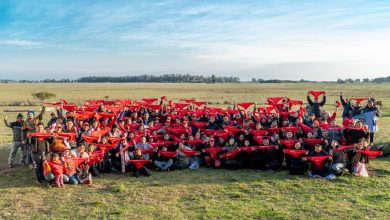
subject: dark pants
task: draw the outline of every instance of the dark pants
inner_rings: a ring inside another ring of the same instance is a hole
[[[374,140],[374,132],[370,132],[372,133],[369,133],[370,143],[373,144]]]
[[[138,169],[134,168],[133,175],[136,177],[138,177],[142,175],[145,176],[149,177],[150,175],[151,177],[151,173],[149,169],[145,167],[142,167]]]
[[[35,172],[37,180],[38,181],[45,181],[45,178],[43,174],[43,158],[41,154],[37,153],[32,153],[32,157],[36,165]]]

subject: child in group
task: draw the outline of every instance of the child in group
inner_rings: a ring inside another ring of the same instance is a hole
[[[63,163],[60,158],[60,155],[56,153],[54,153],[52,159],[53,160],[49,162],[50,167],[53,173],[55,178],[55,182],[57,186],[61,188],[64,187],[64,179],[63,175],[67,172],[67,168],[66,167]]]

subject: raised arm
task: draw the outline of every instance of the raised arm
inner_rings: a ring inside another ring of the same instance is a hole
[[[319,103],[321,107],[322,106],[325,105],[326,101],[326,96],[324,95],[321,102]]]

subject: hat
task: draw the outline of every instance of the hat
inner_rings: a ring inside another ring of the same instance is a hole
[[[83,125],[88,125],[89,127],[89,123],[88,122],[84,122]]]
[[[214,138],[210,138],[209,141],[215,141],[215,139]]]
[[[18,113],[17,118],[21,117],[22,119],[23,117],[22,113]]]
[[[35,114],[34,111],[30,110],[28,110],[27,113],[27,115],[31,113],[32,114],[34,115]]]

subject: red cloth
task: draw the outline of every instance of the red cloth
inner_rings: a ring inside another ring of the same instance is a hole
[[[240,148],[236,148],[238,149],[235,149],[226,153],[222,154],[220,157],[220,158],[224,158],[231,159],[235,157],[238,153],[239,151],[240,153]]]
[[[63,174],[67,172],[66,166],[60,161],[56,162],[57,161],[48,161],[48,163],[51,169],[53,174],[55,175],[53,176],[58,176]]]
[[[165,157],[169,158],[176,157],[177,155],[177,153],[176,152],[164,151],[161,150],[157,152],[159,153],[159,154]]]
[[[98,113],[99,117],[104,118],[111,118],[116,116],[116,114],[114,113],[100,112]]]
[[[331,150],[333,153],[338,152],[344,151],[348,149],[350,149],[354,147],[354,145],[350,145],[346,146],[340,146],[336,149],[333,149]]]
[[[147,154],[152,155],[154,150],[156,149],[154,148],[147,148],[149,149],[141,150],[142,154]]]
[[[205,101],[193,101],[192,103],[197,106],[200,107],[203,105],[204,105],[208,103]]]
[[[299,129],[299,127],[283,127],[281,128],[283,131],[290,132],[297,132]]]
[[[366,155],[370,158],[374,158],[383,154],[383,152],[381,151],[365,150],[360,150],[357,152],[361,152],[359,153]]]
[[[193,146],[197,144],[201,144],[205,141],[198,139],[196,140],[186,140],[183,142],[190,144],[188,145]]]
[[[242,146],[244,147],[239,147],[240,151],[243,151],[249,154],[253,152],[252,151],[256,148],[253,146]]]
[[[298,140],[279,140],[280,143],[288,148],[292,148],[295,144],[296,142],[297,144]]]
[[[98,141],[100,138],[99,136],[94,136],[82,135],[82,137],[86,142],[91,143]]]
[[[159,99],[164,100],[166,100],[167,97],[165,96],[163,96]]]
[[[223,147],[211,147],[207,148],[204,148],[204,151],[210,153],[211,158],[215,159],[219,158],[217,156],[219,152],[221,152],[223,149]]]
[[[273,149],[277,146],[273,145],[270,145],[266,146],[255,146],[255,149],[260,150],[268,150]]]
[[[108,130],[96,130],[98,131],[93,131],[92,134],[94,136],[99,136],[100,137],[104,135],[110,131]]]
[[[303,101],[299,100],[290,100],[287,102],[291,105],[289,106],[298,105],[303,105]]]
[[[88,159],[87,164],[87,165],[91,166],[97,162],[101,162],[103,160],[104,156],[104,155],[103,151],[99,150],[100,151],[96,151],[92,152]]]
[[[180,103],[174,103],[174,107],[180,110],[188,107],[190,105],[188,103],[184,104]]]
[[[42,141],[43,140],[46,138],[53,136],[49,133],[34,132],[30,132],[26,135],[29,137],[35,137]]]
[[[55,135],[61,137],[68,138],[68,141],[75,141],[75,138],[76,134],[74,133],[55,133]]]
[[[317,144],[321,143],[325,140],[321,139],[306,138],[302,138],[303,141],[309,145],[313,146]]]
[[[120,105],[127,106],[125,105],[130,105],[134,102],[132,100],[128,99],[119,99],[115,100],[116,103]]]
[[[229,109],[231,110],[227,110],[228,115],[229,114],[233,114],[234,115],[239,113],[241,111],[239,110]]]
[[[309,91],[309,94],[313,95],[313,97],[317,99],[322,95],[324,94],[325,96],[325,91]]]
[[[123,107],[121,106],[107,106],[106,108],[110,111],[115,114],[117,114],[123,110]]]
[[[115,101],[107,100],[102,100],[102,103],[105,105],[114,105],[115,103]]]
[[[65,157],[64,159],[67,166],[68,166],[66,174],[68,175],[72,175],[76,173],[76,168],[81,164],[88,160],[88,158],[79,158],[69,157]]]
[[[338,100],[336,100],[336,106],[339,107],[341,106],[341,102]]]
[[[129,160],[129,162],[133,164],[137,169],[139,169],[143,167],[148,163],[153,162],[150,160]]]
[[[103,153],[109,152],[108,151],[116,146],[116,144],[96,144],[97,147],[102,150]]]
[[[250,130],[250,132],[249,133],[254,135],[255,136],[262,136],[268,133],[267,132],[266,130]]]
[[[147,104],[151,104],[158,100],[158,98],[142,98],[142,102],[143,101]]]
[[[239,106],[245,109],[246,111],[252,104],[253,106],[254,102],[246,102],[244,103],[238,103],[237,106]]]
[[[300,123],[299,126],[301,127],[302,131],[306,133],[309,132],[313,132],[314,129],[313,128],[302,123]]]
[[[283,152],[292,156],[296,158],[297,158],[302,155],[306,154],[309,151],[305,150],[289,149],[283,149]]]
[[[190,123],[195,127],[199,129],[200,128],[202,128],[206,126],[208,122],[197,122],[191,121]]]
[[[274,106],[275,105],[280,101],[284,99],[284,97],[268,97],[267,100],[269,104]]]
[[[275,133],[281,130],[281,128],[266,128],[266,130],[270,133]]]
[[[324,166],[327,159],[328,161],[329,156],[305,156],[307,157],[303,157],[305,158],[309,161],[313,163],[315,171],[316,170],[321,170]]]
[[[260,114],[272,114],[272,111],[275,110],[276,110],[274,106],[261,106],[263,107],[258,107],[258,110]]]
[[[195,155],[199,153],[199,151],[186,149],[179,149],[179,151],[183,153],[188,157]]]
[[[52,105],[59,106],[63,103],[61,102],[44,102],[44,105]]]
[[[145,105],[145,107],[150,108],[152,110],[157,111],[161,109],[161,105]]]
[[[77,109],[77,105],[63,105],[62,108],[70,112],[75,111]]]
[[[223,128],[225,129],[223,130],[225,130],[230,133],[235,134],[239,132],[243,131],[243,129],[234,127],[235,126],[227,126]]]
[[[353,100],[357,102],[358,103],[362,102],[363,101],[368,100],[368,98],[350,98],[350,100]]]

